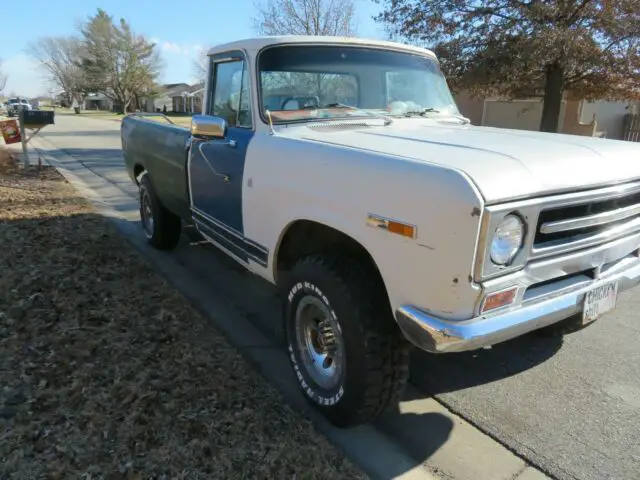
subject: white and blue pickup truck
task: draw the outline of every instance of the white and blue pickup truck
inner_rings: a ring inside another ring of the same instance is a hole
[[[6,110],[7,108],[7,116],[10,117],[19,116],[20,111],[28,111],[32,110],[32,105],[30,104],[28,99],[22,98],[16,97],[18,98],[10,98],[7,103]]]
[[[306,397],[333,423],[344,427],[370,421],[396,402],[407,380],[410,344],[434,354],[483,348],[541,328],[562,332],[579,329],[615,308],[618,293],[640,283],[640,145],[629,142],[473,126],[460,114],[432,51],[396,43],[345,38],[296,36],[254,38],[212,48],[202,114],[193,116],[190,129],[135,115],[125,117],[120,131],[128,175],[139,185],[142,226],[149,243],[159,249],[172,249],[179,243],[182,222],[192,224],[209,241],[252,272],[278,286],[284,299],[283,322],[292,368]]]

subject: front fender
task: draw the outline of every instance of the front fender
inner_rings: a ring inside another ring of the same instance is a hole
[[[245,189],[243,212],[247,236],[269,247],[272,270],[276,251],[288,226],[296,220],[310,220],[336,229],[359,242],[373,258],[383,278],[393,310],[404,304],[418,305],[447,319],[460,320],[471,317],[481,292],[480,286],[473,282],[475,254],[479,233],[483,200],[475,186],[464,173],[451,168],[379,154],[283,137],[257,138],[252,144],[246,172],[254,187]],[[369,226],[366,221],[370,213],[412,224],[418,228],[416,238],[409,238]],[[275,275],[270,271],[266,274],[272,281]]]

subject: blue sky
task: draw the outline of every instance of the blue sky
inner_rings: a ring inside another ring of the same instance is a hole
[[[253,29],[252,14],[256,0],[193,0],[180,2],[165,0],[105,0],[98,2],[87,0],[31,0],[26,4],[29,8],[7,8],[1,13],[3,38],[12,40],[0,42],[0,58],[3,62],[2,69],[9,77],[4,94],[14,93],[27,96],[45,95],[51,88],[42,70],[25,52],[31,37],[75,34],[77,22],[95,13],[97,7],[102,7],[116,19],[123,17],[129,21],[135,31],[157,42],[167,65],[161,82],[166,83],[193,81],[193,62],[201,48],[256,35]],[[384,38],[383,28],[370,18],[379,11],[379,6],[371,0],[357,0],[358,37]]]

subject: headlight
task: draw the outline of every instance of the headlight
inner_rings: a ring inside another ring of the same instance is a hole
[[[524,234],[524,226],[522,220],[516,215],[510,214],[504,218],[496,230],[491,244],[490,255],[492,261],[498,265],[506,265],[514,258],[522,246]]]

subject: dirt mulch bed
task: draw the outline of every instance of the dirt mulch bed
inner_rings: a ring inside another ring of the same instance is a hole
[[[0,167],[0,478],[24,479],[47,478],[53,479],[286,478],[364,478],[308,421],[286,406],[278,393],[174,290],[51,168],[25,171],[6,161]]]

